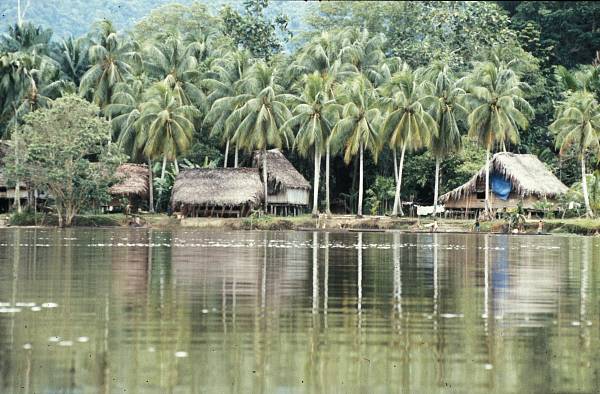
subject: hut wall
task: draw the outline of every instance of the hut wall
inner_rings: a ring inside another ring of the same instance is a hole
[[[502,200],[496,197],[493,192],[490,192],[490,202],[492,209],[512,208],[516,208],[521,201],[524,209],[533,209],[535,203],[541,200],[539,197],[532,195],[522,198],[515,193],[510,193],[508,200]],[[448,200],[443,206],[447,209],[485,209],[485,199],[481,199],[477,198],[477,193],[474,192],[469,194],[461,196],[461,198]],[[552,198],[547,201],[553,202]]]
[[[276,194],[270,195],[268,196],[268,200],[269,204],[276,204],[299,205],[309,205],[309,191],[305,189],[288,188]]]

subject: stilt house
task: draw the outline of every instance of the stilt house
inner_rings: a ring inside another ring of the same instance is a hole
[[[130,209],[134,212],[143,207],[147,206],[150,188],[149,182],[150,176],[150,171],[146,165],[142,164],[135,164],[127,163],[119,166],[116,171],[115,175],[120,181],[109,188],[109,192],[114,198],[110,205],[113,207],[121,207],[121,198],[126,198]]]
[[[281,215],[297,215],[303,212],[307,208],[309,201],[310,184],[294,167],[285,157],[281,151],[277,149],[267,150],[267,179],[268,193],[267,200],[270,213]],[[263,165],[262,152],[256,151],[253,157],[253,167],[258,168],[262,180],[262,171]]]

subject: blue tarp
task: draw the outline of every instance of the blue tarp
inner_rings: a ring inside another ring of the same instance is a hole
[[[500,174],[491,174],[491,179],[490,181],[492,190],[495,195],[502,200],[507,200],[510,193],[512,189],[512,185],[510,181],[506,179]]]

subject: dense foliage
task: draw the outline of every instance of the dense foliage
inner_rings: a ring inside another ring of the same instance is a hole
[[[106,20],[96,21],[86,33],[62,40],[65,27],[49,23],[39,26],[29,22],[45,15],[38,3],[22,0],[21,21],[15,17],[0,41],[0,131],[4,138],[19,138],[34,119],[32,114],[52,112],[62,96],[75,93],[99,107],[99,116],[110,123],[112,130],[105,144],[119,147],[135,162],[149,162],[156,172],[157,207],[165,209],[172,179],[184,162],[191,166],[249,165],[252,151],[281,147],[293,163],[315,186],[313,213],[346,210],[362,213],[364,199],[366,212],[400,212],[402,199],[430,205],[437,196],[465,182],[495,150],[535,153],[569,185],[581,185],[581,199],[592,216],[595,204],[587,198],[586,172],[593,171],[598,161],[597,113],[600,90],[600,59],[596,57],[598,34],[594,21],[600,7],[591,2],[391,2],[334,2],[288,7],[282,1],[250,0],[230,6],[221,1],[208,6],[198,2],[166,5],[151,11],[158,2],[136,1],[135,11],[128,5],[115,14],[116,24]],[[589,122],[575,135],[570,123]],[[111,1],[86,9],[110,10]],[[3,14],[16,16],[15,4],[9,4]],[[68,95],[71,106],[84,105]],[[27,175],[14,172],[19,181]],[[53,37],[50,27],[61,33]],[[65,9],[59,1],[55,9]]]
[[[110,145],[106,143],[110,136],[110,123],[98,116],[99,108],[76,96],[65,96],[54,101],[51,108],[40,109],[25,116],[23,126],[16,130],[12,137],[12,142],[15,147],[7,157],[7,169],[9,178],[26,181],[32,188],[52,195],[59,224],[69,226],[77,213],[83,208],[91,208],[106,202],[109,183],[117,165],[122,158],[116,145]]]

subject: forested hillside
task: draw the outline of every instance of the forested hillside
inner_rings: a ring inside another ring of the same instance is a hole
[[[94,21],[105,19],[110,19],[119,30],[129,30],[137,22],[153,10],[165,4],[174,3],[189,5],[195,2],[205,5],[215,15],[223,6],[228,5],[238,9],[242,9],[242,2],[234,0],[126,0],[28,0],[21,0],[22,6],[25,10],[25,19],[35,24],[51,28],[57,37],[78,36],[87,33]],[[303,19],[307,11],[318,6],[318,4],[299,1],[278,1],[270,3],[265,15],[272,16],[285,12],[290,18],[290,30],[294,32],[302,30],[304,26]],[[7,27],[17,21],[17,0],[2,0],[0,4],[0,26]]]
[[[330,203],[340,209],[364,210],[372,213],[397,212],[399,199],[431,204],[436,190],[441,194],[467,181],[496,150],[536,154],[573,190],[568,199],[584,202],[589,213],[600,208],[600,173],[597,169],[600,150],[600,32],[596,25],[600,8],[595,2],[270,2],[266,0],[173,4],[155,8],[157,1],[65,1],[48,2],[20,0],[25,13],[18,24],[15,1],[3,3],[6,32],[0,40],[0,132],[10,140],[28,121],[28,114],[48,107],[59,97],[75,94],[98,106],[101,116],[112,123],[114,141],[132,161],[152,163],[157,169],[155,184],[158,208],[166,209],[174,173],[184,167],[248,164],[251,150],[280,147],[307,179],[313,179],[321,194],[315,208],[329,210]],[[15,169],[13,176],[26,176]]]

